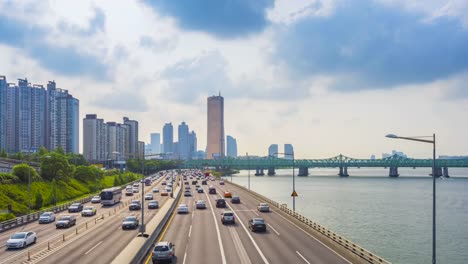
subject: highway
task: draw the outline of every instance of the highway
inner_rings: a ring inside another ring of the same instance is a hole
[[[94,226],[77,236],[72,236],[70,240],[37,259],[33,259],[35,263],[110,263],[115,256],[126,246],[130,240],[138,234],[138,230],[127,230],[123,231],[121,228],[122,219],[126,216],[131,214],[136,215],[141,219],[141,211],[129,211],[128,206],[119,208],[119,204],[103,207],[99,204],[93,204],[97,209],[97,213],[96,217],[81,217],[80,213],[71,213],[77,217],[77,226],[95,218],[100,218],[103,214],[105,219],[98,219],[98,225]],[[27,259],[27,251],[34,252],[47,247],[47,242],[53,240],[60,240],[63,234],[70,234],[75,228],[75,226],[67,229],[56,229],[55,223],[45,224],[40,224],[36,221],[24,226],[19,227],[0,234],[0,239],[2,240],[3,248],[0,252],[0,263],[20,263]],[[34,245],[31,245],[25,249],[15,250],[6,250],[4,244],[10,235],[22,231],[33,231],[37,233],[38,242]],[[121,204],[131,200],[141,200],[141,186],[140,192],[130,196],[126,196],[124,191]],[[157,213],[157,209],[147,209],[145,200],[145,224]],[[145,194],[150,192],[156,185],[161,190],[165,187],[161,185],[162,177],[150,185],[145,187]],[[152,195],[159,202],[160,208],[169,196],[161,197],[159,192]],[[66,212],[57,214],[62,215],[69,214]]]
[[[270,207],[271,213],[262,213],[257,211],[257,205],[261,202],[245,191],[228,183],[220,186],[219,181],[209,181],[207,185],[202,185],[205,193],[197,193],[193,185],[191,187],[192,197],[182,197],[180,203],[189,204],[190,214],[174,214],[170,220],[166,230],[161,235],[158,241],[169,241],[175,243],[175,263],[211,263],[215,264],[222,263],[311,263],[351,263],[319,241],[285,216],[276,212],[274,208]],[[240,196],[242,204],[232,204],[230,198],[226,199],[228,208],[215,208],[215,200],[220,198],[224,191],[230,191],[234,195]],[[248,220],[254,217],[261,217],[267,222],[267,233],[254,233],[248,229]],[[221,213],[226,210],[233,210],[237,219],[235,225],[223,225],[220,220]],[[203,198],[207,203],[207,209],[195,209],[195,201]],[[216,186],[217,194],[208,194],[208,185]],[[147,256],[146,263],[150,263],[150,256]],[[187,180],[191,183],[191,179]]]

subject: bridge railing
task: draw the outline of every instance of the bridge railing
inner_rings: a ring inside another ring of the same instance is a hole
[[[291,216],[311,228],[325,236],[332,241],[338,244],[343,247],[351,253],[357,256],[365,261],[369,263],[390,264],[390,262],[360,246],[346,238],[333,232],[327,228],[290,209],[285,204],[281,204],[264,196],[245,187],[232,182],[228,182],[246,191],[267,203],[272,206]]]

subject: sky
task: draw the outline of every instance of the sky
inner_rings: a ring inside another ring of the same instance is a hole
[[[25,77],[34,84],[45,84],[51,80],[80,100],[80,119],[93,112],[105,120],[122,122],[124,115],[140,123],[140,139],[148,143],[152,132],[162,132],[163,123],[172,122],[175,130],[183,120],[197,133],[199,150],[206,149],[207,97],[220,93],[225,99],[225,133],[237,139],[239,154],[267,155],[269,144],[293,143],[296,158],[327,158],[342,154],[350,157],[365,158],[394,150],[402,151],[414,158],[431,157],[432,145],[385,138],[390,132],[401,136],[437,136],[437,152],[441,155],[468,155],[468,1],[464,0],[295,0],[205,0],[195,1],[151,0],[71,1],[0,0],[0,75],[6,75],[9,83]],[[80,140],[82,145],[82,124],[80,120]]]

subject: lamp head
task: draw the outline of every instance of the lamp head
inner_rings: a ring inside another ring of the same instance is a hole
[[[389,138],[398,138],[398,136],[394,134],[387,134],[386,137]]]

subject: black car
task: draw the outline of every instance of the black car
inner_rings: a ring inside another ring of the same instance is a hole
[[[238,196],[233,196],[231,200],[232,203],[235,204],[239,204],[240,202],[240,197]]]
[[[209,194],[216,194],[216,190],[215,187],[209,187]]]
[[[266,232],[266,225],[264,219],[260,218],[253,218],[248,221],[249,228],[254,232],[258,232],[256,231],[262,232]]]
[[[56,223],[56,228],[67,228],[72,226],[76,224],[76,217],[72,215],[68,215],[64,216],[61,216],[57,222]]]
[[[202,183],[202,185],[207,185],[207,181],[205,180],[203,180]]]
[[[159,208],[159,204],[158,201],[150,201],[148,204],[148,209],[157,209]]]
[[[216,207],[219,208],[224,208],[226,207],[226,203],[225,199],[219,198],[221,199],[217,199],[216,202]]]
[[[83,210],[83,205],[80,203],[74,203],[69,206],[68,211],[70,213],[75,212],[79,212]]]
[[[135,210],[141,210],[141,205],[139,201],[132,201],[129,206],[129,209],[130,211]]]
[[[203,193],[204,192],[203,187],[202,189],[201,187],[197,189],[198,194],[199,193]]]
[[[197,185],[198,183],[197,179],[196,181],[195,179],[193,182],[192,180],[192,185]]]
[[[138,227],[139,223],[138,218],[135,216],[128,216],[126,217],[125,217],[122,224],[122,228],[123,230],[130,229],[136,229]]]

